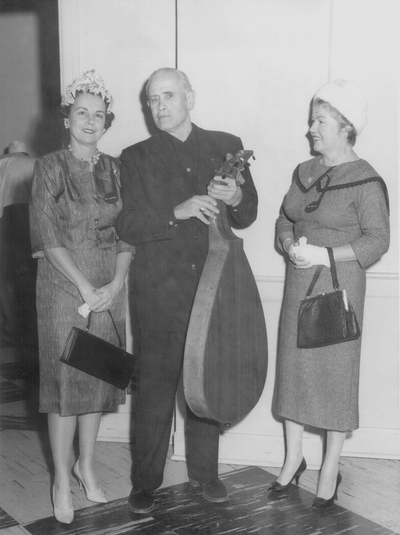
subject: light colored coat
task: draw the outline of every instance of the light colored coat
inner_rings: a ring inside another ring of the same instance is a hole
[[[350,243],[358,260],[336,264],[341,289],[346,289],[348,297],[354,308],[359,324],[362,330],[366,280],[366,268],[377,260],[389,249],[389,213],[386,186],[374,169],[364,160],[341,164],[331,169],[326,177],[327,169],[315,158],[302,164],[296,169],[293,182],[283,202],[281,213],[277,221],[277,237],[287,230],[293,231],[296,240],[305,235],[309,244],[325,247],[336,247]],[[296,269],[290,262],[287,267],[286,285],[280,324],[277,371],[274,401],[274,409],[278,415],[297,422],[329,430],[346,431],[357,429],[359,425],[358,395],[361,339],[316,349],[297,349],[297,319],[300,301],[304,298],[316,268]],[[324,268],[312,295],[333,291],[331,275],[329,268]],[[319,208],[311,212],[306,212],[304,207],[320,199]],[[323,194],[329,176],[329,186]]]

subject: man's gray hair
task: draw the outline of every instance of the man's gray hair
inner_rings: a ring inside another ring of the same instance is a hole
[[[146,94],[148,97],[148,89],[150,84],[154,77],[161,74],[170,75],[174,76],[179,80],[182,85],[183,90],[186,92],[192,91],[192,87],[188,77],[185,73],[177,69],[171,68],[160,68],[152,73],[149,78],[146,85]]]

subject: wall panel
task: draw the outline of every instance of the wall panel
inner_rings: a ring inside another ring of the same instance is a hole
[[[99,149],[118,157],[122,149],[149,136],[142,105],[141,96],[143,86],[149,75],[156,69],[163,66],[175,66],[175,4],[174,0],[80,0],[59,0],[61,44],[62,88],[85,70],[96,69],[104,79],[115,100],[114,110],[116,118],[112,126],[99,143]]]
[[[399,25],[400,5],[398,0],[370,0],[362,2],[358,0],[334,0],[332,14],[331,79],[342,78],[349,78],[363,88],[368,101],[368,124],[360,136],[355,148],[357,154],[368,161],[384,179],[388,187],[392,209],[391,214],[391,251],[386,255],[373,267],[371,271],[388,272],[398,272],[398,266],[398,177],[398,83],[400,52]]]
[[[392,64],[398,65],[397,31],[395,23],[397,12],[396,0],[220,0],[177,0],[178,15],[177,50],[175,46],[175,0],[60,0],[61,55],[63,86],[84,69],[96,68],[106,80],[115,98],[116,122],[101,142],[102,150],[117,156],[125,146],[143,139],[149,135],[140,98],[143,85],[154,68],[174,65],[177,52],[178,66],[187,73],[198,96],[192,117],[194,122],[205,128],[229,131],[240,136],[246,148],[253,149],[257,158],[251,166],[260,199],[258,220],[250,228],[240,232],[262,296],[269,337],[270,368],[266,388],[258,405],[245,419],[225,432],[221,440],[221,461],[281,465],[284,452],[281,423],[272,417],[271,408],[274,381],[278,323],[284,283],[284,260],[274,249],[274,224],[284,195],[290,184],[292,172],[298,163],[311,157],[310,146],[307,138],[309,103],[316,89],[331,78],[348,77],[360,85],[368,96],[371,120],[355,149],[382,174],[388,185],[392,202],[393,242],[397,243],[397,103],[396,80]],[[369,270],[368,277],[360,393],[361,427],[346,443],[345,454],[395,457],[398,453],[399,422],[398,307],[397,251],[395,244],[388,254]],[[102,424],[100,439],[128,440],[130,400],[116,415],[107,415]],[[306,437],[306,450],[310,464],[319,465],[321,452],[319,435],[310,431]],[[174,440],[176,458],[184,458],[183,419],[179,402]],[[381,309],[387,312],[383,323]]]
[[[228,131],[241,137],[245,147],[255,151],[256,160],[252,164],[252,172],[260,197],[258,218],[251,228],[239,233],[245,240],[245,248],[255,275],[283,275],[284,265],[281,257],[274,250],[274,226],[283,197],[290,185],[293,170],[299,162],[310,158],[310,146],[307,139],[309,103],[316,89],[328,76],[329,26],[329,0],[252,0],[245,2],[241,0],[201,0],[179,0],[178,51],[178,67],[187,73],[197,93],[196,105],[192,115],[194,122],[205,128]]]
[[[278,323],[283,289],[284,261],[274,250],[274,224],[284,195],[290,184],[292,171],[298,163],[311,157],[310,146],[307,138],[309,103],[315,91],[324,83],[339,77],[347,77],[360,85],[369,99],[370,123],[357,142],[356,149],[360,156],[370,161],[385,178],[391,195],[393,246],[389,253],[369,269],[365,321],[360,392],[361,429],[346,442],[345,454],[372,456],[399,456],[399,408],[397,234],[397,99],[395,70],[389,71],[389,62],[394,62],[388,51],[398,59],[396,22],[397,6],[394,1],[330,0],[251,0],[245,3],[238,0],[205,0],[200,4],[194,0],[178,0],[178,66],[188,74],[197,93],[197,101],[192,118],[204,128],[227,130],[240,136],[246,148],[254,149],[257,159],[252,165],[253,176],[260,196],[258,220],[250,228],[237,233],[245,239],[245,248],[263,296],[269,340],[270,367],[266,387],[260,402],[248,417],[224,433],[221,442],[221,457],[231,463],[242,457],[257,464],[280,464],[283,457],[282,425],[270,414],[274,381]],[[321,458],[320,436],[310,432],[306,437],[305,449],[311,464],[319,465]],[[180,416],[178,411],[175,451],[178,457],[182,452]],[[377,331],[378,310],[388,310],[388,321]],[[388,139],[380,134],[382,127],[382,111]],[[277,280],[283,282],[278,292]]]

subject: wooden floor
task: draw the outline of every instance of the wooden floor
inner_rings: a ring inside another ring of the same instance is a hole
[[[185,463],[168,459],[162,488],[157,492],[157,506],[151,517],[132,515],[128,512],[126,500],[131,488],[130,476],[131,458],[129,444],[101,442],[97,444],[97,474],[109,501],[107,506],[92,505],[79,490],[77,482],[71,478],[73,506],[76,511],[74,523],[69,526],[60,525],[54,520],[50,498],[52,466],[45,417],[37,412],[37,359],[34,351],[0,347],[0,394],[1,398],[0,427],[0,535],[49,535],[61,533],[96,535],[135,533],[162,534],[166,535],[200,533],[214,534],[233,533],[336,535],[344,533],[354,535],[378,535],[400,534],[400,461],[347,458],[341,458],[340,469],[343,476],[337,505],[328,512],[317,514],[311,510],[310,505],[316,488],[317,472],[308,470],[301,476],[299,488],[293,486],[288,497],[274,502],[265,490],[278,473],[279,469],[220,465],[220,472],[231,494],[230,504],[211,505],[189,486]]]

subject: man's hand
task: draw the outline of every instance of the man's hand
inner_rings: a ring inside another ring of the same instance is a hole
[[[235,179],[228,177],[224,179],[220,176],[216,176],[210,183],[208,187],[208,193],[210,197],[221,200],[228,205],[235,206],[239,204],[242,198],[242,192],[240,186],[237,186]]]
[[[202,196],[195,195],[174,208],[174,214],[177,220],[186,220],[192,217],[196,217],[205,224],[209,225],[210,223],[209,219],[216,219],[216,214],[220,212],[217,207],[217,202],[212,198],[206,195]]]

